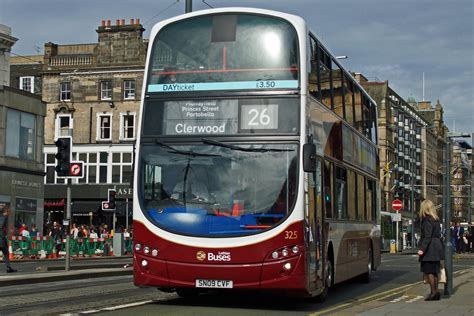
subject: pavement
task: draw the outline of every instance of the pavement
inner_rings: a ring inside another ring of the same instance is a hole
[[[448,313],[451,315],[461,316],[463,315],[470,316],[474,315],[474,304],[473,300],[474,294],[474,268],[471,268],[459,271],[453,276],[453,293],[449,296],[443,294],[444,285],[440,284],[440,291],[443,295],[439,301],[424,301],[424,299],[429,293],[429,285],[419,282],[415,285],[400,292],[393,292],[375,301],[338,312],[337,315],[359,315],[370,316],[393,315],[430,315]]]
[[[408,316],[415,315],[431,315],[446,314],[458,316],[474,316],[474,266],[469,267],[453,272],[453,293],[450,295],[444,295],[444,284],[439,284],[439,290],[442,295],[440,301],[424,301],[430,291],[429,285],[420,281],[410,284],[403,285],[393,289],[367,297],[356,299],[328,308],[319,311],[311,315],[324,315],[351,316],[355,315],[366,316],[377,316],[388,315],[392,316],[401,315]],[[474,253],[453,255],[453,261],[474,258]]]
[[[62,281],[114,276],[125,275],[131,275],[133,272],[131,261],[132,256],[123,256],[121,257],[105,257],[83,258],[71,258],[70,271],[65,271],[65,259],[48,259],[36,260],[32,259],[12,260],[11,265],[19,271],[15,273],[0,274],[0,288],[5,286],[29,284]],[[27,262],[41,264],[35,271],[22,271],[20,263],[29,263]],[[105,262],[105,261],[116,259],[120,262],[114,263]],[[86,265],[87,261],[89,263],[93,262],[95,265]],[[120,259],[125,259],[122,264]],[[0,263],[3,267],[3,262]],[[45,265],[41,266],[42,262]]]

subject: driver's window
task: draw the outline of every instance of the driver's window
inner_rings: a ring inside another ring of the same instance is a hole
[[[145,181],[144,196],[145,200],[151,200],[160,199],[161,195],[162,177],[162,168],[157,165],[145,165]]]

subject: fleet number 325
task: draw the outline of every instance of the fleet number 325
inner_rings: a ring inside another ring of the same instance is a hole
[[[297,239],[298,236],[297,231],[285,231],[285,239],[291,239],[289,240],[296,239]]]

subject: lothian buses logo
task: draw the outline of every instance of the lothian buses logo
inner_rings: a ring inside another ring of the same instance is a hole
[[[223,251],[216,253],[210,253],[212,252],[207,253],[203,251],[197,251],[196,256],[197,260],[202,261],[206,260],[206,257],[208,261],[231,261],[231,256],[230,252]]]
[[[202,261],[204,261],[206,258],[206,253],[203,251],[198,251],[196,255],[197,260]]]

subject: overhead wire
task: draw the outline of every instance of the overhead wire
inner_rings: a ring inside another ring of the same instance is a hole
[[[164,9],[160,11],[153,16],[146,20],[143,24],[144,25],[145,25],[152,20],[160,15],[164,13],[172,7],[178,3],[179,3],[179,0],[174,0],[171,4]]]
[[[207,3],[206,0],[200,0],[209,7],[211,8],[215,8],[214,7]]]

